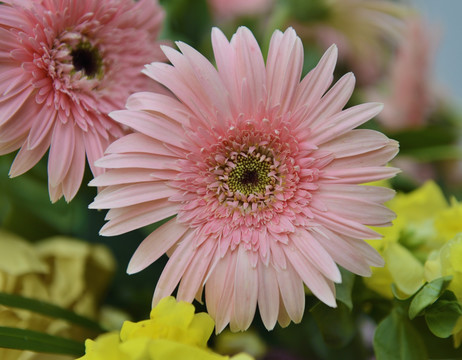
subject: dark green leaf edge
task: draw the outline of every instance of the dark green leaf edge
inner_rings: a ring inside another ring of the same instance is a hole
[[[23,350],[28,350],[38,352],[60,354],[66,354],[76,356],[82,356],[85,352],[85,348],[84,344],[76,341],[35,331],[8,327],[0,327],[0,347]]]
[[[99,332],[105,332],[106,330],[99,324],[93,320],[75,313],[71,311],[55,305],[42,301],[8,293],[0,292],[0,303],[1,305],[29,310],[33,312],[55,318],[59,318],[79,326]]]
[[[426,308],[434,303],[438,299],[449,284],[453,276],[444,276],[436,279],[424,285],[417,293],[412,300],[410,304],[409,311],[409,318],[413,319],[417,316],[423,313]]]

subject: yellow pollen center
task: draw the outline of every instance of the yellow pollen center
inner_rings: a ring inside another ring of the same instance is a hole
[[[270,168],[269,163],[251,155],[246,157],[239,155],[236,161],[236,165],[229,175],[228,182],[229,188],[234,192],[239,192],[247,196],[253,194],[264,193],[267,185],[271,184],[271,179],[268,175]]]

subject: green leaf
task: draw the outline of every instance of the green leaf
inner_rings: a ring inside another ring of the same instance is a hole
[[[377,360],[394,360],[398,359],[417,360],[427,359],[427,351],[424,343],[419,334],[414,328],[407,317],[407,314],[398,308],[394,308],[391,312],[378,326],[374,335],[373,346]]]
[[[418,293],[414,297],[410,304],[409,311],[409,318],[414,319],[417,315],[421,314],[424,310],[426,308],[435,302],[446,288],[449,284],[452,278],[451,276],[444,276],[436,279],[424,285]]]
[[[353,307],[352,298],[352,290],[354,285],[355,279],[355,275],[352,273],[340,267],[340,271],[342,276],[342,282],[339,284],[335,284],[336,290],[336,299],[342,302],[347,306],[350,311]]]
[[[462,307],[453,292],[449,291],[445,291],[441,297],[432,305],[425,310],[425,319],[430,330],[435,336],[442,338],[446,338],[450,336],[458,319],[462,314]]]
[[[351,341],[356,332],[356,326],[351,312],[347,306],[340,301],[337,308],[331,308],[321,302],[312,308],[311,312],[316,322],[326,344],[333,347],[343,347]]]
[[[412,156],[417,160],[425,162],[443,160],[448,160],[452,159],[457,160],[462,159],[462,151],[459,145],[440,145],[442,146],[437,146],[410,150],[404,153],[407,155]]]
[[[407,130],[393,134],[393,138],[400,143],[400,147],[406,155],[415,150],[417,151],[421,150],[428,151],[428,149],[446,146],[457,141],[457,137],[458,135],[456,129],[452,126],[431,125],[420,129]]]
[[[426,346],[428,353],[428,359],[447,359],[449,360],[462,359],[462,345],[457,348],[454,347],[454,341],[452,337],[444,338],[440,338],[434,335],[429,329],[424,317],[421,316],[412,321],[412,323],[416,329],[418,329],[420,335]]]
[[[29,310],[47,316],[63,319],[76,325],[100,332],[106,331],[96,322],[90,319],[77,314],[71,311],[49,303],[34,299],[6,293],[0,292],[0,304],[2,305]]]
[[[82,356],[85,352],[84,344],[76,341],[35,331],[8,327],[0,327],[0,347],[23,350],[28,350],[38,352],[61,354],[66,354],[76,356]]]
[[[3,228],[31,240],[36,240],[57,234],[67,234],[75,232],[87,225],[85,221],[88,203],[82,197],[82,188],[78,195],[68,204],[62,199],[53,205],[49,198],[46,171],[46,163],[43,159],[33,168],[25,174],[10,180],[7,175],[12,159],[2,157],[0,159],[0,199],[0,223]],[[27,222],[28,226],[24,226]]]
[[[182,40],[197,49],[201,47],[201,43],[204,37],[210,40],[210,29],[212,25],[212,20],[208,5],[206,0],[198,0],[194,1],[186,0],[162,0],[161,3],[166,11],[166,18],[164,22],[163,31],[161,38],[178,40]]]

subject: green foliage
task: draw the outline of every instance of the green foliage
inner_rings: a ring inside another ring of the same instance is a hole
[[[439,160],[452,159],[462,159],[462,152],[460,148],[456,143],[458,135],[453,126],[429,126],[424,128],[405,131],[393,134],[393,138],[400,143],[400,155],[408,155],[418,160],[426,162]]]
[[[355,281],[355,275],[352,273],[340,267],[340,271],[342,276],[342,282],[339,284],[335,284],[336,290],[336,299],[340,301],[345,305],[346,305],[349,310],[352,310],[353,306],[352,295],[353,288]]]
[[[451,279],[450,275],[433,280],[425,285],[424,285],[414,297],[410,304],[409,309],[409,318],[412,319],[421,314],[424,310],[426,308],[434,303],[448,286]]]
[[[353,338],[356,332],[356,325],[350,310],[347,305],[343,304],[342,302],[338,302],[338,307],[333,309],[320,302],[311,311],[311,312],[319,328],[325,343],[329,346],[337,348],[346,346]]]
[[[428,307],[425,311],[425,319],[429,329],[436,336],[443,338],[450,337],[458,319],[462,314],[462,307],[453,293],[446,290],[438,299],[435,303]]]
[[[379,324],[374,335],[374,350],[378,360],[399,359],[425,359],[430,358],[449,359],[462,358],[462,348],[455,349],[451,340],[443,340],[451,336],[455,325],[458,319],[462,314],[462,307],[453,292],[446,290],[451,280],[451,276],[445,276],[434,280],[426,284],[414,295],[406,299],[395,299],[391,312]]]
[[[61,354],[66,354],[76,356],[80,356],[84,354],[84,344],[76,341],[35,331],[8,327],[0,327],[0,347],[15,349],[28,350],[37,352]]]
[[[165,9],[167,15],[164,24],[164,28],[161,37],[175,41],[180,40],[184,41],[195,48],[200,48],[205,37],[210,41],[210,30],[212,22],[208,6],[206,0],[197,0],[193,1],[185,0],[166,0],[160,2]]]
[[[58,234],[68,234],[78,232],[79,228],[84,228],[87,210],[87,204],[83,202],[81,196],[77,196],[69,205],[62,199],[55,204],[51,204],[47,189],[46,162],[43,160],[26,174],[12,179],[5,176],[0,177],[0,223],[2,227],[28,239],[35,240]],[[0,157],[0,173],[7,174],[9,166],[12,161],[11,156]],[[81,190],[84,190],[84,185]]]
[[[290,15],[299,21],[314,22],[318,21],[322,21],[328,18],[330,14],[330,10],[329,5],[325,0],[312,0],[308,1],[304,0],[290,0],[286,3],[288,3],[290,11]]]
[[[391,312],[377,327],[374,337],[373,345],[377,360],[394,360],[398,359],[417,360],[428,359],[427,350],[425,344],[419,334],[412,325],[405,312],[400,307],[395,307]]]

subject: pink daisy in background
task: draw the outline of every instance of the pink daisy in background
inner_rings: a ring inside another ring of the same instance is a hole
[[[395,176],[397,169],[385,166],[398,152],[398,143],[375,131],[355,128],[378,114],[382,108],[382,104],[368,103],[342,110],[352,93],[355,81],[353,74],[344,75],[329,91],[337,58],[337,46],[330,47],[316,67],[300,82],[303,60],[303,45],[293,29],[273,33],[266,65],[256,40],[247,28],[241,27],[229,42],[216,27],[211,34],[217,70],[206,58],[185,43],[177,42],[180,52],[168,47],[162,48],[172,65],[157,62],[146,66],[145,73],[169,89],[177,98],[146,92],[134,94],[127,101],[127,110],[112,112],[110,117],[137,131],[118,140],[109,146],[104,157],[95,163],[108,171],[92,181],[90,185],[105,187],[89,207],[97,209],[110,209],[107,215],[108,222],[101,230],[102,235],[122,234],[177,214],[145,239],[134,254],[128,267],[128,273],[139,272],[167,252],[170,258],[157,284],[153,300],[154,305],[178,287],[177,298],[188,302],[201,298],[204,285],[207,309],[216,322],[216,331],[220,333],[229,322],[232,330],[246,330],[254,319],[257,303],[263,323],[271,330],[277,321],[283,326],[302,320],[305,303],[304,284],[322,301],[332,307],[336,306],[334,283],[342,282],[337,264],[357,274],[370,275],[370,266],[383,266],[383,259],[361,239],[381,237],[367,226],[388,226],[395,214],[381,204],[393,196],[394,190],[359,184]]]
[[[26,0],[17,1],[7,0],[0,5],[0,155],[20,149],[10,169],[10,177],[17,176],[27,171],[37,163],[49,148],[48,165],[48,177],[50,198],[53,203],[63,196],[68,202],[74,197],[81,184],[84,172],[86,156],[94,175],[101,174],[102,169],[93,167],[93,162],[102,156],[107,145],[124,134],[124,127],[108,117],[108,112],[123,107],[128,95],[136,91],[155,89],[155,84],[140,73],[144,64],[164,57],[156,41],[164,15],[156,0],[143,0],[136,2],[129,0],[42,0],[38,1]]]
[[[231,1],[227,0],[207,0],[212,10],[215,17],[222,19],[228,19],[241,16],[250,16],[267,12],[271,7],[274,1],[275,0],[235,0]]]
[[[314,3],[321,7],[324,16],[318,19],[304,21],[294,19],[291,23],[304,41],[311,40],[317,42],[323,48],[333,43],[338,45],[342,61],[350,69],[354,71],[361,85],[371,85],[380,78],[387,66],[389,60],[390,50],[400,42],[404,26],[403,20],[410,10],[402,4],[393,1],[373,0],[321,0]],[[310,17],[310,13],[305,15]]]
[[[388,130],[416,129],[425,126],[431,112],[435,107],[435,94],[432,94],[431,77],[431,71],[433,63],[433,56],[436,43],[435,37],[431,32],[429,27],[424,23],[423,19],[415,17],[408,21],[401,43],[393,60],[391,74],[388,86],[391,94],[385,99],[386,109],[380,114],[379,119]]]

